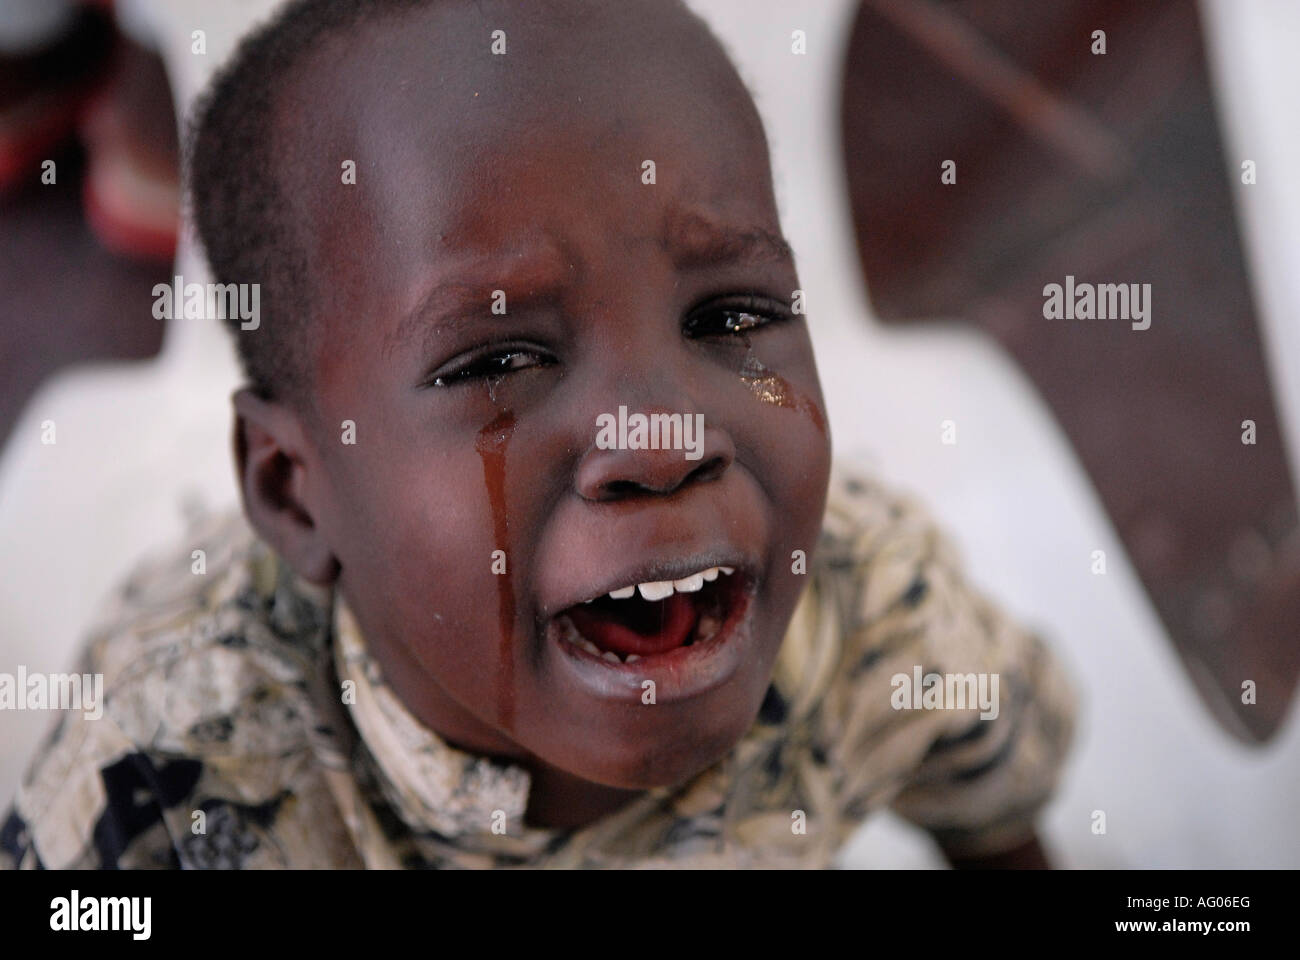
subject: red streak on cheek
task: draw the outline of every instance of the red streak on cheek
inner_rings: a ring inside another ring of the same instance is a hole
[[[492,518],[495,548],[505,551],[507,558],[507,573],[496,575],[497,584],[500,632],[497,679],[497,704],[498,722],[507,730],[513,729],[515,706],[514,670],[514,643],[515,599],[509,573],[508,524],[505,496],[505,452],[516,422],[513,412],[503,410],[488,424],[479,431],[475,446],[483,465],[485,484]]]
[[[740,375],[742,381],[760,401],[800,412],[809,418],[820,433],[825,437],[826,427],[824,415],[818,405],[797,391],[781,376],[762,364],[754,355],[751,347]]]

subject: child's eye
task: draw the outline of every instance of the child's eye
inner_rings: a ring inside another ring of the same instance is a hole
[[[691,311],[684,320],[683,329],[686,335],[695,338],[739,335],[789,319],[792,315],[791,309],[779,301],[763,297],[748,296],[738,298],[713,301]]]
[[[553,365],[555,359],[535,349],[513,346],[497,348],[463,359],[456,360],[432,374],[427,382],[435,387],[447,387],[476,380],[499,377],[528,368]]]

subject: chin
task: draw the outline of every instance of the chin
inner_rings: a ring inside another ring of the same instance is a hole
[[[750,729],[761,702],[761,696],[750,709],[738,714],[733,709],[727,716],[701,719],[694,710],[676,710],[667,706],[652,730],[647,730],[643,721],[615,738],[609,727],[599,746],[599,753],[587,756],[578,769],[564,765],[584,779],[620,789],[643,790],[680,785],[722,760]]]

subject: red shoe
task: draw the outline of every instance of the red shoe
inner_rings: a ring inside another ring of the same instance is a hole
[[[137,259],[170,264],[175,255],[180,219],[179,145],[174,108],[165,67],[157,55],[122,36],[111,80],[101,94],[87,109],[80,132],[87,151],[87,167],[83,184],[83,200],[88,224],[104,246],[118,254]]]
[[[112,43],[112,24],[103,14],[83,9],[65,32],[44,46],[25,54],[0,57],[0,198],[37,181],[41,162],[52,157],[76,130],[81,110],[103,77],[103,71]]]
[[[0,197],[8,196],[31,183],[42,162],[52,157],[75,132],[84,95],[67,91],[41,90],[0,110]]]
[[[88,224],[102,244],[111,251],[130,258],[169,264],[175,257],[180,219],[180,187],[176,170],[142,157],[129,141],[113,100],[103,98],[92,108],[82,129],[88,152],[88,163],[83,182],[83,203]]]

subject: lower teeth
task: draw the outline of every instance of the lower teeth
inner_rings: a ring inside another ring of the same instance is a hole
[[[596,657],[615,663],[631,663],[642,658],[635,654],[629,654],[625,660],[613,651],[603,651],[592,642],[581,635],[574,624],[566,618],[564,622],[564,638],[573,645]]]
[[[713,638],[721,627],[721,621],[717,618],[711,615],[706,615],[701,617],[697,625],[694,639],[697,641],[705,641]]]
[[[642,657],[636,654],[628,654],[625,658],[612,651],[602,650],[581,634],[571,620],[565,619],[565,639],[586,652],[613,663],[624,663],[629,664],[639,661]],[[691,636],[686,639],[683,646],[687,647],[710,640],[716,635],[722,624],[719,618],[711,614],[705,614],[700,617]]]

